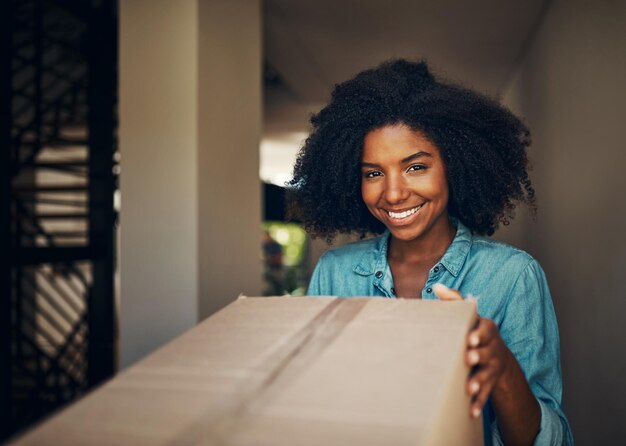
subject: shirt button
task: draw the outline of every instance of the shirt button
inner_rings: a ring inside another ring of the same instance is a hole
[[[432,294],[432,287],[431,289],[430,287],[426,289],[426,292],[430,294],[431,292]]]
[[[382,271],[378,271],[375,273],[375,277],[380,279],[383,275],[383,272]]]
[[[436,273],[439,272],[439,268],[437,265],[434,269],[435,274]]]

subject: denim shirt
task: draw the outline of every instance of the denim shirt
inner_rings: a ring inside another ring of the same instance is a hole
[[[466,297],[472,294],[477,300],[477,309],[480,316],[495,321],[503,340],[517,359],[532,391],[539,402],[541,413],[541,424],[534,445],[572,445],[573,439],[568,422],[561,408],[562,387],[558,327],[546,277],[538,262],[524,251],[487,238],[475,236],[460,222],[455,222],[457,229],[456,235],[444,255],[431,269],[421,294],[422,299],[437,299],[431,287],[440,282],[450,288],[459,290]],[[349,244],[329,250],[320,258],[309,284],[307,295],[342,296],[375,296],[395,298],[392,275],[387,259],[389,232],[379,237]],[[492,406],[489,401],[482,412],[485,429],[485,444],[503,444]]]

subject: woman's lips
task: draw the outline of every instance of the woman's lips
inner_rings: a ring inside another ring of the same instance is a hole
[[[389,211],[391,210],[386,210],[387,215],[393,220],[400,221],[404,220],[418,212],[421,209],[422,205],[419,205],[415,207],[410,209],[399,212]]]

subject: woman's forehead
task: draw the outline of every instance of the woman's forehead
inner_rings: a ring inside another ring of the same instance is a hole
[[[386,159],[384,160],[396,159],[400,161],[417,154],[439,158],[439,149],[425,136],[423,132],[411,128],[405,124],[395,124],[384,126],[371,131],[364,137],[363,152],[362,158],[365,163],[371,159]]]

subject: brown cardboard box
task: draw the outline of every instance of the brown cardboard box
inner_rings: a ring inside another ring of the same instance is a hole
[[[240,299],[19,439],[16,444],[70,444],[259,445],[482,445],[482,421],[469,418],[469,399],[464,390],[468,370],[463,361],[466,334],[474,320],[475,310],[472,303],[372,298],[303,298],[281,297]]]

